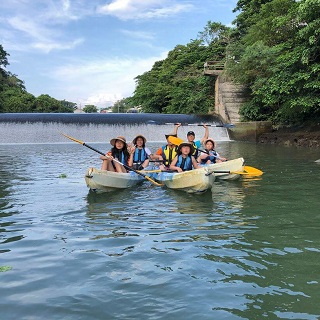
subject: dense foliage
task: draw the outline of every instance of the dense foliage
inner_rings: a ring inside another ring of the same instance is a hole
[[[156,62],[150,71],[136,77],[136,88],[132,100],[137,105],[142,107],[143,112],[164,113],[183,113],[187,114],[196,113],[208,113],[209,109],[213,107],[214,97],[214,78],[203,76],[203,70],[204,62],[208,60],[220,60],[224,59],[230,33],[231,29],[219,23],[213,23],[209,21],[203,32],[199,33],[199,38],[190,42],[186,45],[177,45],[173,50],[168,53],[168,57],[164,60]]]
[[[199,39],[193,40],[185,46],[179,45],[170,52],[165,60],[156,62],[151,70],[137,77],[133,101],[142,106],[143,112],[184,113],[206,113],[213,107],[214,97],[214,91],[213,78],[203,76],[202,70],[204,62],[208,60],[226,60],[226,73],[237,82],[247,85],[251,93],[249,100],[240,110],[243,120],[270,120],[280,123],[299,123],[311,119],[319,119],[320,115],[320,0],[239,0],[234,11],[239,11],[235,22],[235,28],[230,29],[218,23],[209,22],[203,32],[199,32]]]
[[[320,0],[303,0],[299,1],[289,0],[257,1],[247,1],[243,0],[238,2],[238,9],[242,10],[235,22],[238,28],[229,49],[232,53],[233,59],[228,61],[228,73],[241,83],[248,85],[251,91],[251,100],[244,105],[240,111],[244,120],[270,120],[279,123],[299,124],[311,119],[320,119]]]
[[[15,75],[6,70],[6,68],[9,64],[8,59],[9,54],[3,49],[2,45],[0,45],[0,113],[8,112],[15,113],[33,113],[37,112],[42,113],[70,113],[74,111],[76,107],[76,103],[69,102],[64,100],[60,101],[53,98],[46,94],[43,94],[37,97],[27,92],[23,82]]]

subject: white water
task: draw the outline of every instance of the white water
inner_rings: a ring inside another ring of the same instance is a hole
[[[90,123],[86,124],[49,122],[50,123],[36,122],[32,123],[28,122],[24,123],[6,122],[0,123],[0,144],[51,143],[61,143],[69,141],[60,133],[64,133],[77,139],[87,142],[108,142],[113,138],[120,135],[125,136],[128,141],[132,141],[137,134],[142,134],[147,138],[148,142],[165,142],[165,134],[172,133],[175,125],[132,124],[100,124]],[[179,128],[178,132],[178,136],[185,140],[187,132],[191,130],[195,132],[197,140],[202,138],[204,134],[204,128],[200,126],[193,126],[187,125]],[[209,127],[209,135],[217,141],[229,141],[227,129],[219,127]]]

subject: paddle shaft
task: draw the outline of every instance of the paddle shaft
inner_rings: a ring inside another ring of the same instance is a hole
[[[148,119],[147,124],[162,125],[176,125],[179,123],[171,123],[167,122],[165,123],[161,123],[153,120],[149,120]],[[234,127],[234,124],[206,124],[209,127],[224,127],[229,128]],[[191,123],[193,124],[185,123],[180,124],[183,126],[203,126],[204,124],[199,124]]]

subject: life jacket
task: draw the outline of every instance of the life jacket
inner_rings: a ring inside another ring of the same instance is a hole
[[[162,147],[162,156],[165,162],[163,163],[167,166],[169,166],[176,155],[177,153],[177,147],[169,148],[169,146],[167,145]]]
[[[205,149],[208,153],[209,153],[207,157],[203,159],[201,159],[201,164],[205,164],[209,159],[211,162],[212,163],[216,163],[216,160],[218,156],[217,152],[215,150],[211,150],[209,151]]]
[[[198,147],[195,143],[194,141],[193,144],[192,144],[194,148],[194,152],[192,154],[196,159],[198,156]]]
[[[134,153],[133,156],[133,163],[137,163],[139,164],[143,163],[147,158],[148,160],[148,156],[145,150],[145,148],[139,149],[140,148],[136,148]]]
[[[179,155],[177,161],[176,166],[181,168],[184,171],[192,170],[193,166],[192,165],[192,160],[191,156],[188,156],[185,158],[181,156],[183,155]]]
[[[127,165],[128,163],[128,156],[124,154],[124,152],[120,150],[113,150],[112,152],[112,156],[122,163],[123,164]]]

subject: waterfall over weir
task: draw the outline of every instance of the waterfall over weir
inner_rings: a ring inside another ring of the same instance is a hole
[[[61,135],[62,132],[75,138],[87,142],[106,142],[115,137],[121,135],[126,137],[127,141],[131,141],[138,134],[143,134],[149,142],[165,142],[165,134],[172,133],[174,128],[174,123],[179,122],[183,124],[178,131],[178,136],[185,140],[188,131],[194,131],[197,139],[201,139],[204,134],[204,127],[197,125],[204,123],[214,125],[221,125],[220,120],[216,116],[208,115],[187,115],[171,114],[131,113],[119,114],[115,113],[107,114],[78,114],[30,113],[5,113],[0,115],[0,144],[33,143],[63,143],[68,141],[65,137]],[[219,127],[209,126],[209,136],[218,141],[224,141],[229,140],[227,129],[223,127]]]

